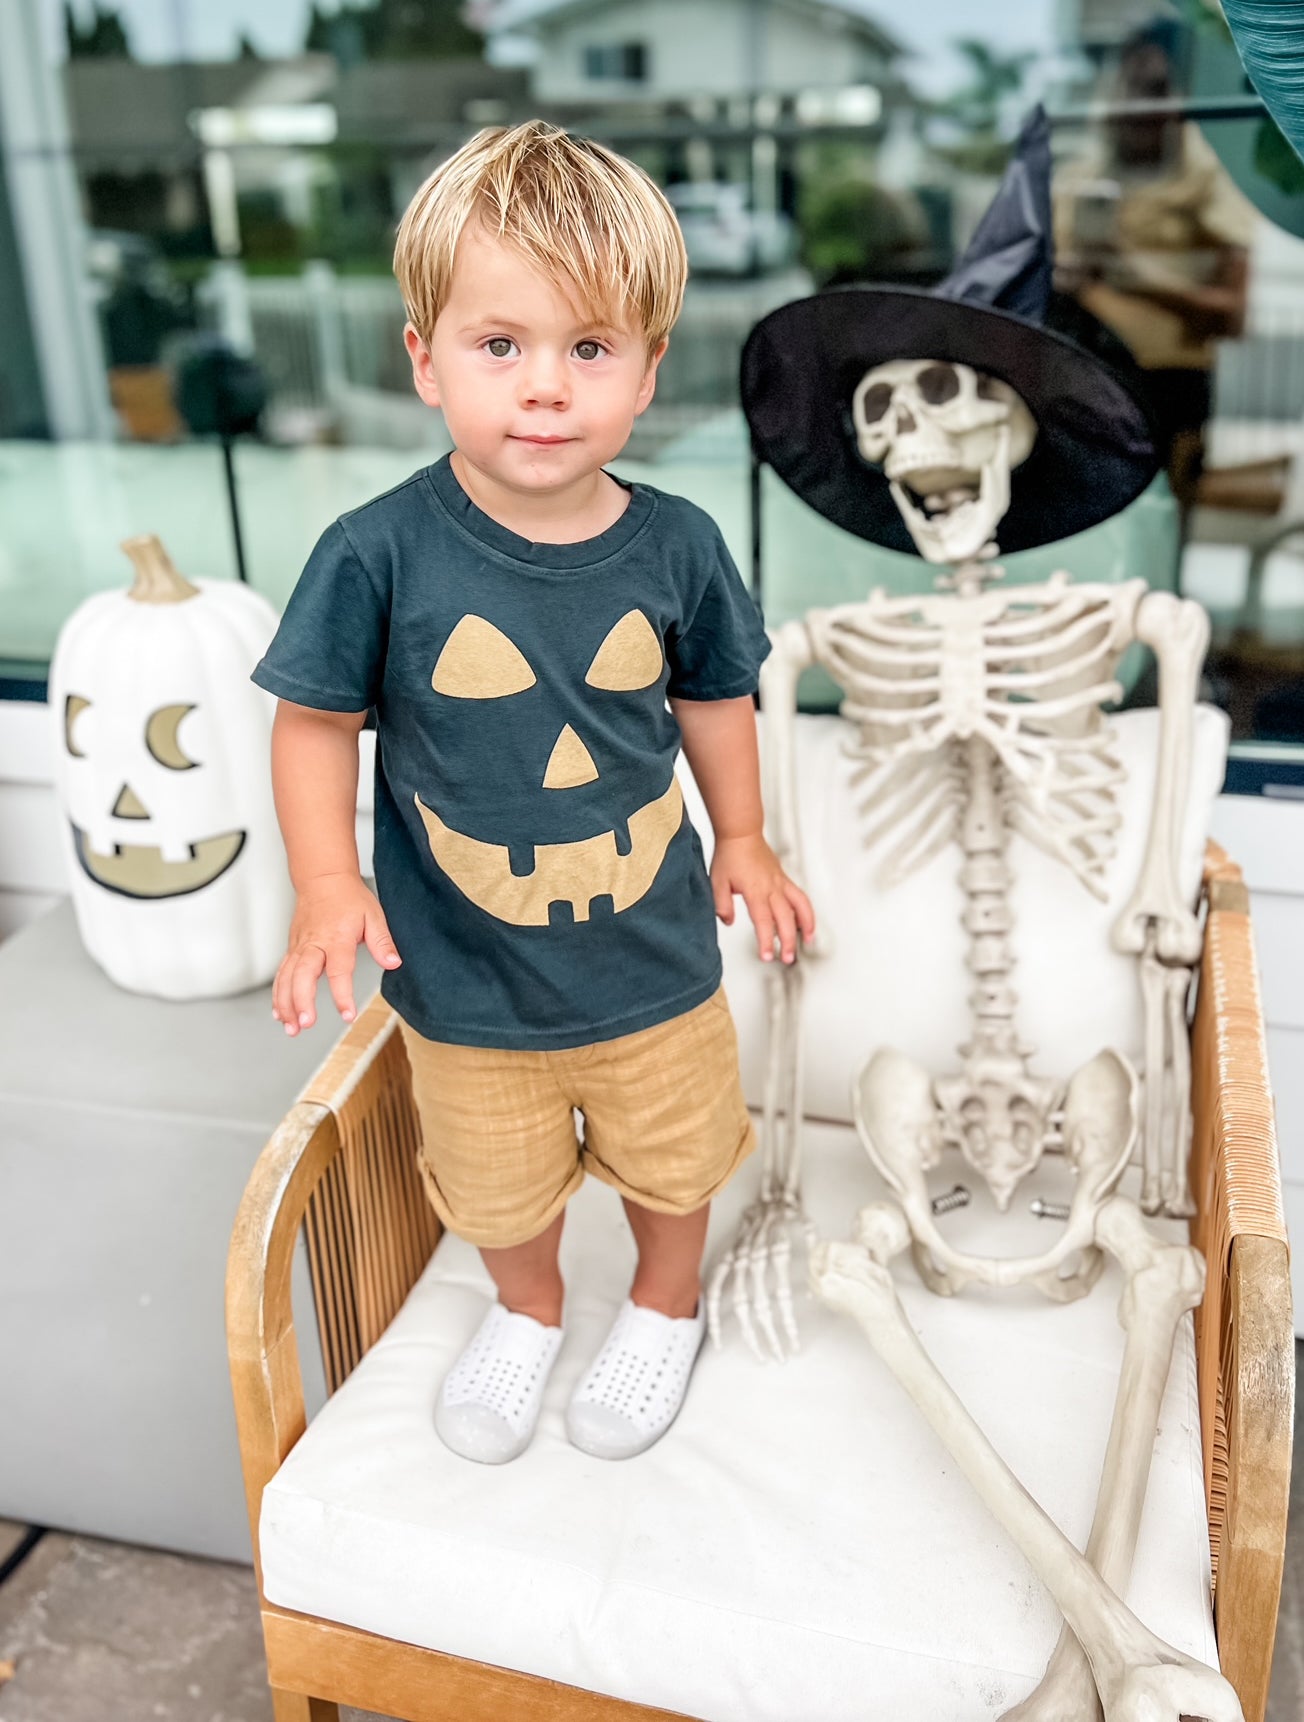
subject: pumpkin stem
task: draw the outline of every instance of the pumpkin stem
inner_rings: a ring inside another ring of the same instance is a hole
[[[125,539],[120,546],[131,560],[136,570],[135,581],[126,595],[134,601],[152,603],[177,603],[199,595],[199,588],[182,576],[175,567],[158,537],[152,533]]]

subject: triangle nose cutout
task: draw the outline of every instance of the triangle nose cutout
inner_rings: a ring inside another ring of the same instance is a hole
[[[124,783],[111,812],[114,817],[130,819],[148,819],[151,815],[128,784]]]
[[[542,787],[553,789],[573,787],[596,780],[599,774],[591,755],[572,727],[567,724],[560,733],[549,758]]]

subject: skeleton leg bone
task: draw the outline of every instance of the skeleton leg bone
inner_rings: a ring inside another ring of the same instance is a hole
[[[1177,1327],[1184,1312],[1197,1306],[1203,1294],[1205,1276],[1202,1256],[1192,1247],[1165,1243],[1150,1232],[1135,1204],[1115,1196],[1099,1211],[1096,1241],[1123,1266],[1127,1276],[1118,1311],[1126,1342],[1099,1494],[1085,1556],[1113,1592],[1123,1594],[1131,1575],[1159,1418]],[[1066,1625],[1036,1690],[1002,1717],[1002,1722],[1092,1722],[1100,1714],[1091,1670],[1083,1650]]]
[[[878,1353],[929,1422],[991,1512],[1011,1536],[1036,1575],[1049,1590],[1088,1659],[1107,1722],[1245,1722],[1233,1688],[1216,1671],[1169,1646],[1143,1626],[1017,1481],[921,1346],[900,1305],[889,1268],[877,1256],[891,1257],[910,1231],[898,1209],[899,1225],[866,1247],[843,1243],[822,1243],[811,1261],[811,1287],[824,1302],[853,1316]]]

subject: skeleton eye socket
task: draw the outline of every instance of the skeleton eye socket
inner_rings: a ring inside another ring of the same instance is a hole
[[[979,398],[987,400],[999,400],[1004,398],[1001,392],[1001,386],[998,380],[985,374],[979,374],[977,378],[976,393]]]
[[[959,378],[954,368],[948,364],[937,363],[928,366],[917,375],[916,385],[924,401],[930,405],[938,406],[956,397],[960,387]]]
[[[891,386],[882,381],[871,386],[860,399],[859,411],[862,422],[868,424],[876,422],[883,418],[889,407],[893,392]]]

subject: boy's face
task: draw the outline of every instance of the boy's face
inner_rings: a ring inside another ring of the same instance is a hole
[[[449,297],[436,322],[429,348],[410,325],[405,332],[417,393],[426,404],[442,408],[450,435],[463,457],[488,476],[520,493],[556,493],[589,476],[618,454],[628,440],[633,421],[651,401],[664,340],[649,359],[641,330],[626,325],[587,321],[561,288],[537,272],[510,247],[469,224],[457,246]]]

